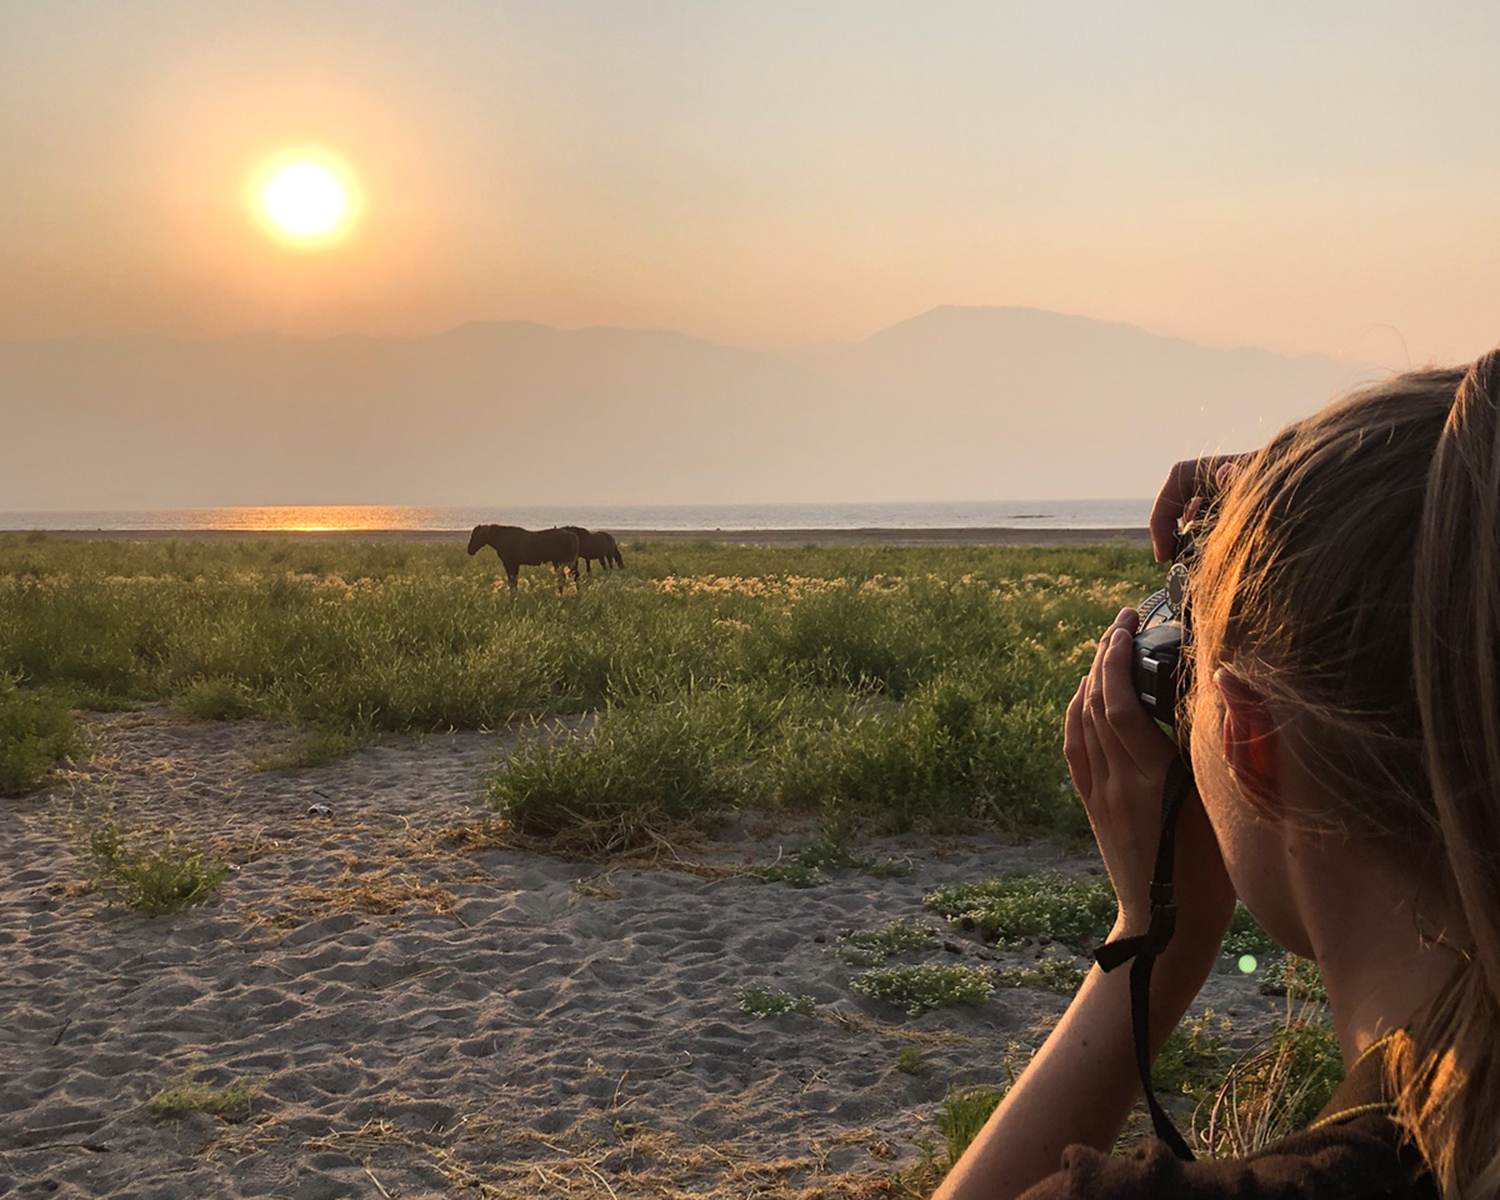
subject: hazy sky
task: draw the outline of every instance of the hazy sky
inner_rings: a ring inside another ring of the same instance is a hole
[[[941,303],[1027,305],[1117,320],[1219,346],[1248,344],[1392,363],[1471,356],[1500,338],[1500,3],[1272,2],[749,0],[714,2],[427,0],[0,0],[0,337],[100,334],[427,333],[479,318],[666,327],[729,343],[767,348],[857,337]],[[353,236],[327,251],[301,252],[271,242],[245,213],[245,183],[269,155],[306,144],[337,153],[359,178],[367,207]]]

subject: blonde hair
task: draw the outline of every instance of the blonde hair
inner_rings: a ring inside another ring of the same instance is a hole
[[[1424,1156],[1446,1198],[1500,1199],[1500,726],[1500,355],[1497,351],[1467,368],[1418,370],[1355,394],[1283,430],[1238,473],[1221,500],[1192,584],[1196,675],[1201,681],[1223,664],[1258,690],[1281,718],[1297,757],[1337,802],[1334,816],[1346,836],[1399,846],[1413,870],[1419,906],[1463,914],[1468,924],[1454,976],[1388,1059],[1399,1119]]]

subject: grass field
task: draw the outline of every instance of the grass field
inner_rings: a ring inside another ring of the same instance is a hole
[[[513,596],[495,557],[467,558],[461,545],[267,542],[91,543],[32,536],[0,536],[0,795],[39,786],[55,762],[85,749],[69,710],[165,702],[196,719],[270,718],[303,727],[300,747],[267,767],[304,766],[352,750],[383,733],[521,726],[519,742],[490,775],[488,798],[511,831],[565,853],[597,856],[675,838],[737,808],[778,809],[821,816],[818,835],[758,876],[801,887],[827,881],[823,871],[853,867],[879,877],[902,865],[861,856],[851,830],[995,828],[1018,837],[1085,838],[1087,827],[1061,758],[1061,715],[1099,635],[1121,606],[1148,595],[1162,576],[1145,552],[1123,548],[742,548],[710,544],[625,546],[628,570],[594,575],[559,597],[548,571],[531,570]],[[904,923],[838,938],[839,958],[861,973],[850,988],[915,1013],[943,1004],[981,1003],[995,985],[1071,991],[1082,973],[1078,952],[1107,930],[1114,902],[1104,881],[1032,875],[935,890],[927,907],[1004,948],[1044,933],[1057,947],[1022,971],[886,961],[936,944],[933,929]],[[1164,1092],[1236,1119],[1224,1145],[1243,1150],[1296,1123],[1336,1079],[1330,1031],[1289,1011],[1285,1027],[1263,1052],[1236,1060],[1207,1015],[1164,1055]],[[80,835],[100,897],[155,913],[209,900],[224,877],[223,864],[171,839],[144,841],[109,818]],[[987,1115],[1002,1091],[955,1085],[939,1119],[945,1148],[913,1175],[927,1188]],[[152,1095],[153,1112],[247,1110],[252,1093],[188,1083]],[[1287,978],[1288,1001],[1314,998],[1244,913],[1226,946],[1234,955],[1262,956]],[[808,1015],[817,1007],[808,995],[748,988],[737,1002],[751,1016]],[[1277,1109],[1288,1075],[1313,1077],[1318,1088]],[[925,1069],[911,1047],[901,1072]]]
[[[542,722],[494,781],[493,802],[524,832],[551,835],[559,822],[598,821],[603,839],[629,844],[642,811],[679,821],[747,805],[833,812],[898,828],[924,822],[974,822],[1024,833],[1076,833],[1079,813],[1064,796],[1059,718],[1098,635],[1119,607],[1150,592],[1160,573],[1144,552],[1120,548],[744,548],[709,544],[628,546],[628,571],[594,575],[559,598],[546,570],[529,570],[513,596],[494,557],[467,558],[462,546],[295,542],[89,543],[18,534],[0,539],[0,671],[27,694],[77,706],[112,707],[162,699],[199,718],[274,717],[338,735],[353,746],[372,733],[494,727],[523,718],[591,715],[562,736]]]

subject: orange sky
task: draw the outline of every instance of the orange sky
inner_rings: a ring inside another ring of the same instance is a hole
[[[554,3],[238,3],[0,2],[0,338],[112,334],[427,333],[476,319],[668,327],[727,343],[772,347],[857,338],[938,304],[1024,304],[1120,321],[1214,345],[1251,345],[1389,364],[1469,356],[1500,338],[1500,7],[1474,3],[1424,9],[1393,3],[1240,6],[988,3]],[[315,254],[271,241],[244,211],[244,183],[269,154],[300,143],[328,146],[356,171],[368,203],[354,237]]]

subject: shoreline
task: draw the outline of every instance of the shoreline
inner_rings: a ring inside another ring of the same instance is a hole
[[[699,542],[751,546],[842,546],[879,545],[903,547],[941,545],[1045,547],[1099,545],[1150,546],[1149,530],[1143,528],[1071,528],[954,527],[948,528],[918,528],[679,530],[623,529],[611,531],[619,541],[652,541],[678,544]],[[175,541],[236,541],[282,539],[305,541],[348,541],[435,544],[463,541],[466,531],[390,529],[297,531],[293,530],[183,529],[60,529],[56,530],[2,530],[0,536],[22,536],[35,533],[67,540],[155,543]]]

